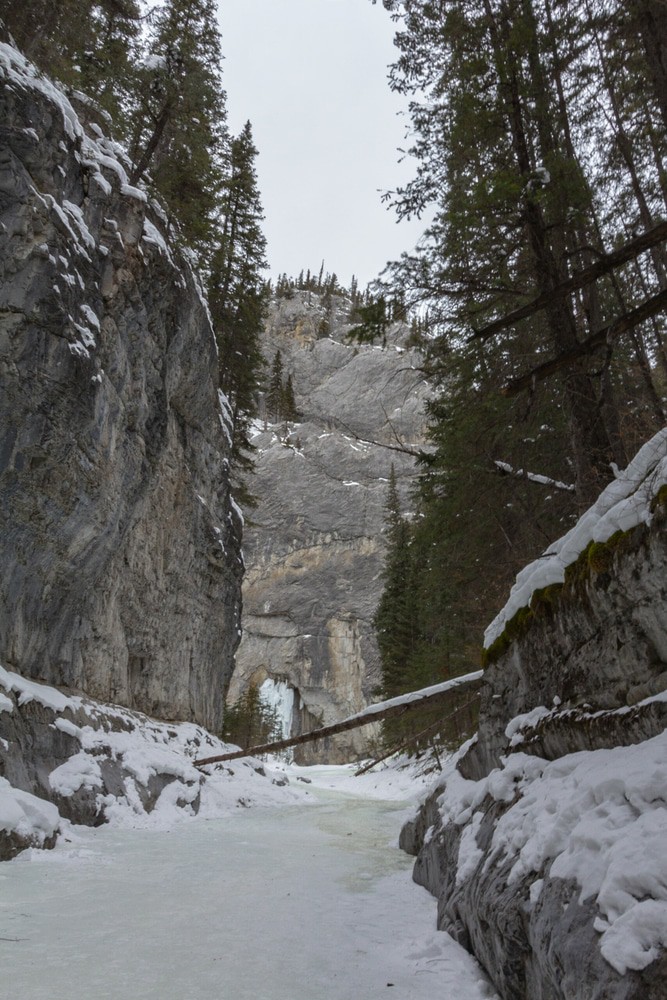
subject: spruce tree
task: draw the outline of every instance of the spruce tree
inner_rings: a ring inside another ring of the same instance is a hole
[[[208,287],[210,308],[219,351],[220,386],[230,399],[234,419],[233,440],[233,463],[240,472],[249,471],[252,465],[249,432],[250,421],[257,414],[258,396],[264,364],[260,343],[268,306],[268,290],[263,275],[266,265],[265,252],[266,242],[262,229],[263,215],[255,168],[257,152],[253,142],[251,125],[249,121],[231,144],[228,173],[223,182]]]
[[[272,363],[271,372],[266,393],[266,407],[268,415],[273,422],[278,422],[283,418],[282,407],[284,395],[283,384],[283,365],[281,352],[277,349]]]
[[[225,97],[221,81],[221,49],[215,0],[167,0],[153,11],[148,51],[141,70],[141,88],[133,122],[133,132],[130,152],[134,165],[130,181],[135,184],[148,177],[166,203],[170,216],[177,221],[187,244],[198,256],[202,265],[208,261],[221,188],[227,148]]]
[[[292,374],[290,372],[283,387],[281,403],[281,416],[285,421],[292,422],[299,421],[300,415],[296,403],[293,384]]]

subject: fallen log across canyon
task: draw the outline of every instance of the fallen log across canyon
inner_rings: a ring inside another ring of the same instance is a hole
[[[482,677],[484,671],[478,670],[435,685],[369,706],[361,712],[338,723],[328,725],[301,735],[193,761],[195,766],[200,767],[215,763],[268,753],[278,752],[351,730],[386,718],[399,716],[428,702],[447,699],[451,691],[477,683]]]

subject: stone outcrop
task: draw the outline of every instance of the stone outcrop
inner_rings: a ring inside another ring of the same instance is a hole
[[[2,145],[0,159],[0,657],[6,666],[46,681],[167,718],[191,719],[217,729],[239,634],[240,596],[240,519],[229,493],[224,401],[218,398],[216,349],[207,310],[192,269],[166,237],[167,224],[158,206],[128,184],[122,154],[94,122],[80,123],[94,113],[84,103],[73,105],[8,46],[0,47]]]
[[[347,344],[347,301],[338,297],[330,322],[331,336],[321,337],[324,304],[316,293],[300,292],[273,303],[262,350],[269,364],[279,349],[286,375],[290,372],[301,421],[276,425],[260,422],[253,442],[258,449],[256,473],[248,484],[260,502],[246,530],[243,635],[230,693],[234,699],[252,682],[260,684],[268,678],[287,682],[297,694],[291,725],[291,735],[339,720],[364,708],[380,681],[379,659],[371,622],[382,590],[387,483],[392,463],[404,498],[416,473],[415,457],[408,451],[424,446],[424,390],[417,351],[405,348],[406,330],[396,327],[385,348]],[[367,746],[368,730],[336,737],[334,742],[301,749],[300,762],[349,760]]]
[[[438,923],[478,957],[504,1000],[657,1000],[666,996],[665,912],[649,841],[667,837],[667,786],[665,780],[667,705],[667,535],[663,491],[654,496],[646,521],[586,550],[566,574],[566,584],[537,595],[516,634],[484,672],[479,733],[464,749],[401,835],[401,847],[417,856],[413,877],[438,897]]]
[[[160,722],[134,710],[102,704],[84,696],[73,696],[0,667],[0,861],[6,860],[28,847],[53,848],[59,834],[68,835],[68,823],[95,826],[111,821],[121,825],[168,826],[196,815],[218,816],[262,802],[300,801],[300,795],[292,790],[277,791],[290,783],[283,773],[274,774],[252,757],[234,764],[234,769],[219,766],[204,773],[192,763],[198,757],[217,754],[229,747],[203,728],[190,722]]]

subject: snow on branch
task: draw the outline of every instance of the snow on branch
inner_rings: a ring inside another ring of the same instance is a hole
[[[563,491],[574,492],[575,488],[574,484],[568,484],[540,474],[531,473],[521,469],[516,469],[508,463],[497,460],[493,462],[497,472],[502,475],[509,475],[516,478],[523,479],[545,486]]]

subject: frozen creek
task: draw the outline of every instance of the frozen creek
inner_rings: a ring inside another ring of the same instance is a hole
[[[52,852],[29,851],[0,867],[0,997],[15,1000],[90,1000],[374,1000],[381,997],[399,1000],[479,1000],[495,996],[473,959],[447,936],[435,930],[436,902],[410,879],[412,860],[394,847],[406,804],[350,794],[336,787],[336,769],[319,769],[310,788],[313,803],[282,808],[243,810],[224,818],[181,823],[169,830],[76,828],[71,843],[62,843]]]

